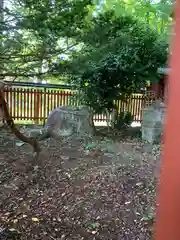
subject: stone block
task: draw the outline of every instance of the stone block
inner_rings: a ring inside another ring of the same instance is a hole
[[[141,130],[142,134],[142,140],[146,141],[153,144],[156,143],[160,143],[162,134],[163,133],[164,123],[164,119],[166,107],[165,106],[163,103],[158,103],[160,104],[148,107],[146,107],[143,111],[143,118]]]

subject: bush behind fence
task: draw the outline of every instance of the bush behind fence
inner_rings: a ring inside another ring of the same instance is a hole
[[[41,88],[23,87],[16,87],[6,88],[4,92],[5,98],[8,104],[9,110],[13,118],[17,122],[28,123],[32,123],[43,124],[46,120],[50,111],[55,108],[65,105],[78,106],[80,105],[80,100],[79,96],[76,91],[68,89],[54,89],[45,87]],[[145,96],[142,94],[132,94],[132,96],[128,98],[125,102],[119,100],[115,102],[118,108],[118,112],[130,112],[133,116],[134,121],[141,122],[142,118],[142,112],[141,110],[144,105]],[[98,122],[102,122],[106,121],[106,116],[101,114],[94,115],[94,121]]]

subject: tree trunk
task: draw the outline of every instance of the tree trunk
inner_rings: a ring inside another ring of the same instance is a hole
[[[94,124],[93,118],[94,114],[93,111],[91,111],[90,116],[89,120],[90,118],[90,126],[91,126],[93,131],[93,135],[97,134],[96,133],[96,128]]]
[[[0,90],[0,108],[1,108],[4,115],[4,118],[7,123],[7,124],[10,128],[12,132],[13,133],[14,133],[17,138],[22,141],[29,144],[33,147],[35,153],[38,155],[40,151],[40,148],[38,143],[36,139],[34,138],[29,138],[25,136],[17,129],[11,116],[9,113],[7,105],[7,103],[4,98],[3,93],[1,88]]]

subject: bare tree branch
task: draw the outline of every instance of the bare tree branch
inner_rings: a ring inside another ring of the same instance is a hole
[[[11,115],[9,113],[6,101],[5,100],[3,94],[3,85],[1,85],[0,92],[0,108],[2,111],[4,116],[3,116],[7,123],[7,124],[10,128],[12,132],[13,133],[14,133],[17,138],[22,141],[29,144],[33,147],[34,152],[38,155],[40,152],[40,147],[36,139],[34,138],[30,138],[23,135],[16,127],[13,120]]]

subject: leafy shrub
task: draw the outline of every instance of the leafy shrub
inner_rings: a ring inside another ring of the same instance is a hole
[[[133,115],[129,112],[121,112],[121,113],[117,115],[114,123],[114,128],[118,130],[125,128],[129,126],[130,126],[133,121]]]

